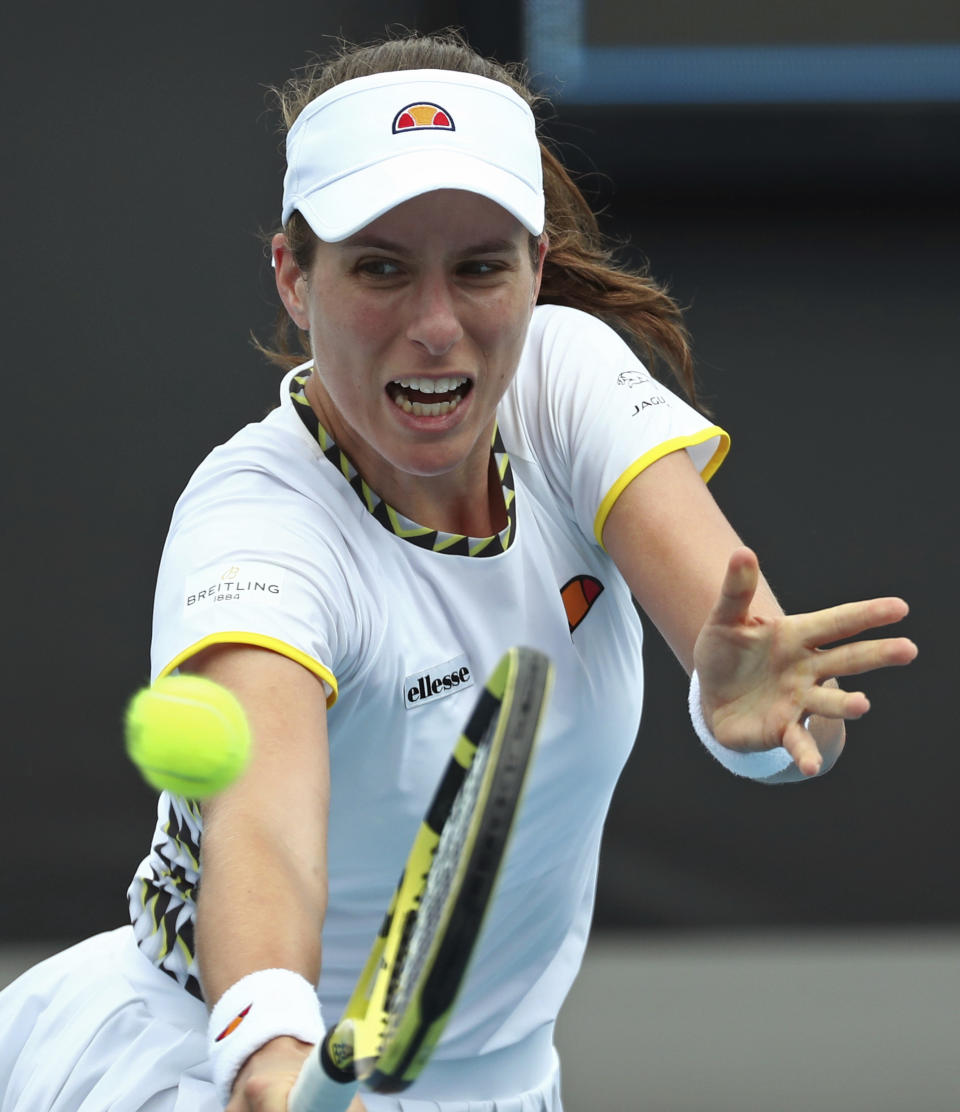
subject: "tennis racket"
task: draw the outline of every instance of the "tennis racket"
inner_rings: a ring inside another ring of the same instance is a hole
[[[344,1112],[359,1082],[367,1091],[396,1092],[406,1088],[424,1068],[450,1015],[489,906],[546,707],[552,674],[550,659],[536,650],[514,647],[504,655],[487,682],[458,741],[416,837],[388,911],[342,1018],[307,1059],[288,1099],[288,1112]]]

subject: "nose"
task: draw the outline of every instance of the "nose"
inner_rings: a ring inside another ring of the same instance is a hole
[[[457,312],[453,294],[446,280],[439,278],[424,279],[418,290],[406,335],[408,339],[421,346],[432,356],[443,356],[463,337],[463,330]]]

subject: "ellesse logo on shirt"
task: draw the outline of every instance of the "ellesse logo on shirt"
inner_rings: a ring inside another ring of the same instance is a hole
[[[409,710],[473,686],[474,682],[466,657],[462,656],[429,668],[419,673],[409,675],[404,679],[402,694],[405,708]]]

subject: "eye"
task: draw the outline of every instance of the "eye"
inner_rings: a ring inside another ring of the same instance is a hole
[[[460,273],[468,276],[487,277],[501,272],[504,268],[503,264],[497,261],[493,260],[476,259],[467,261],[461,264],[458,269]]]
[[[359,260],[355,265],[355,271],[366,276],[377,278],[387,278],[396,276],[401,273],[399,265],[390,259],[383,257],[369,257]]]

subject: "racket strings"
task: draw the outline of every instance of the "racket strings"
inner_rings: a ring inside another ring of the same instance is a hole
[[[490,755],[490,745],[481,743],[451,808],[450,813],[443,827],[417,908],[408,915],[385,1003],[385,1010],[391,1018],[402,1015],[412,991],[417,984],[434,940],[438,936],[438,923],[447,912],[448,897],[461,864],[463,848],[469,837],[477,799],[480,793]]]

